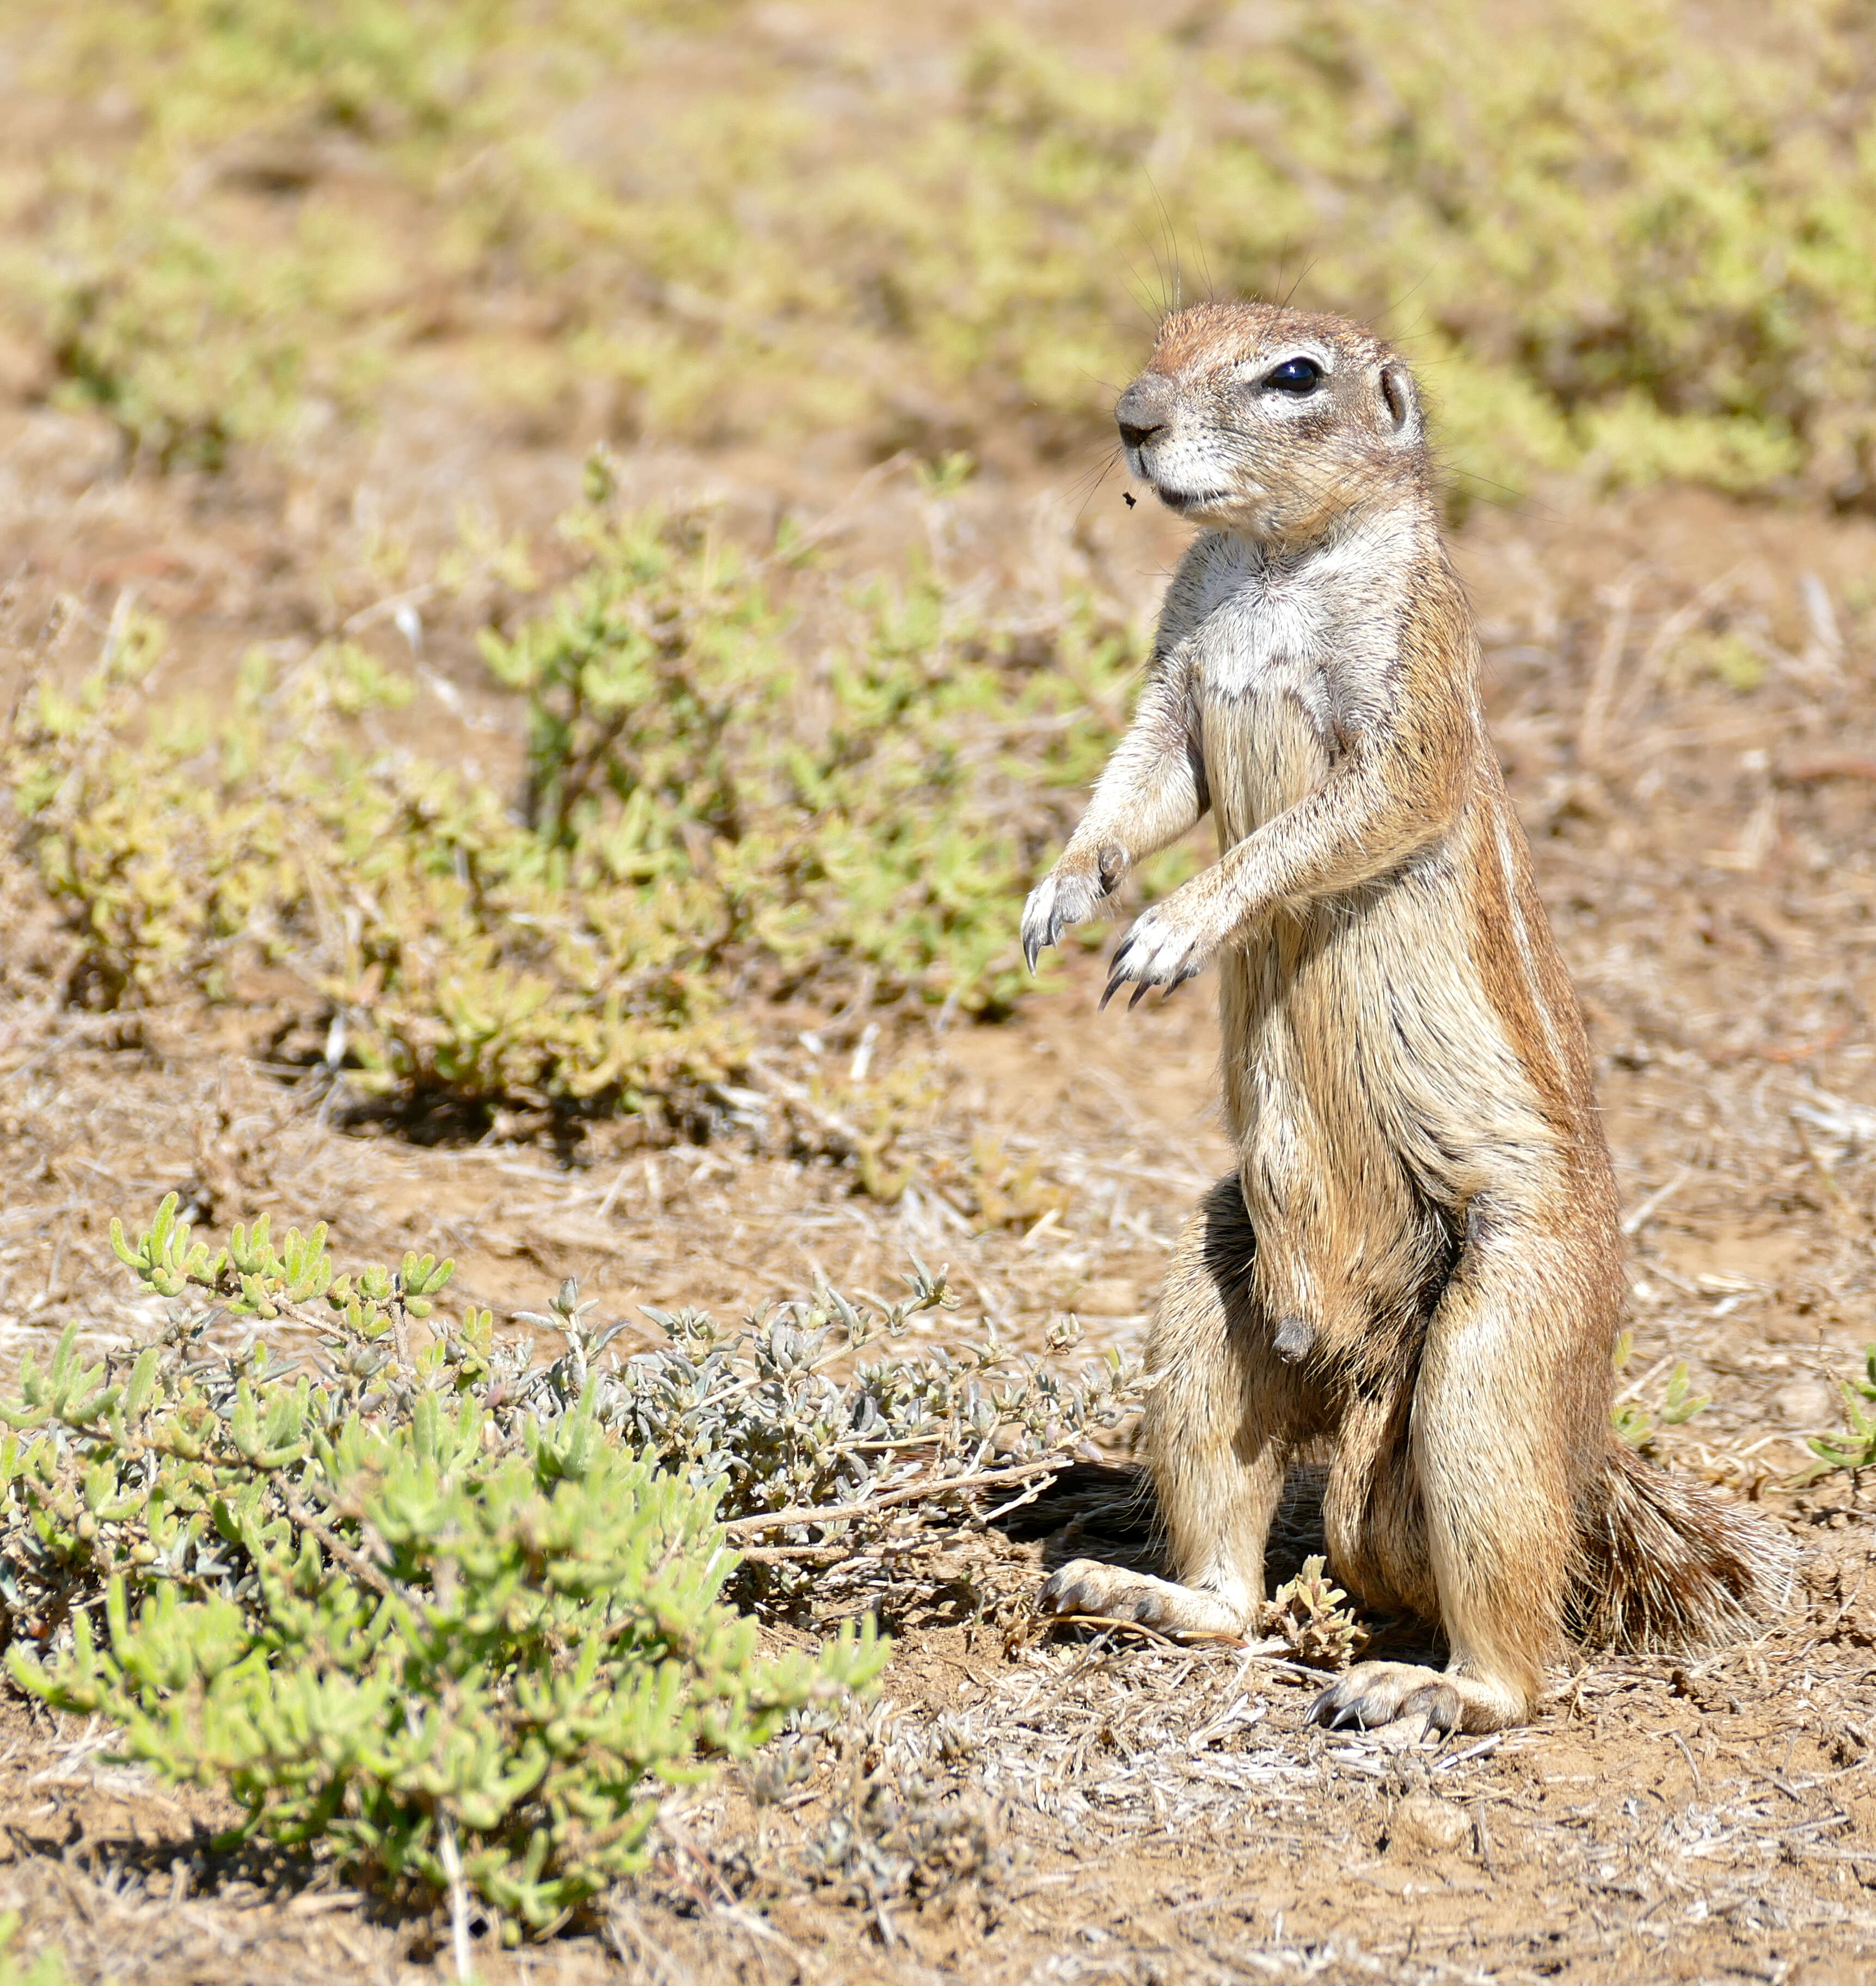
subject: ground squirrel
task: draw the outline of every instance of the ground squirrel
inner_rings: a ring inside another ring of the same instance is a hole
[[[1437,1623],[1451,1651],[1445,1673],[1405,1662],[1364,1662],[1322,1693],[1319,1718],[1370,1726],[1416,1715],[1436,1728],[1485,1732],[1526,1719],[1540,1697],[1544,1659],[1566,1631],[1635,1647],[1700,1639],[1744,1624],[1767,1604],[1782,1561],[1772,1533],[1639,1457],[1611,1432],[1612,1355],[1625,1286],[1617,1200],[1581,1022],[1483,722],[1474,624],[1443,544],[1417,387],[1398,355],[1352,323],[1261,305],[1206,305],[1172,316],[1117,414],[1130,469],[1201,531],[1171,583],[1140,707],[1059,861],[1029,897],[1022,931],[1029,959],[1093,912],[1130,868],[1214,813],[1221,859],[1140,916],[1117,950],[1108,990],[1174,987],[1215,960],[1220,969],[1223,1101],[1240,1168],[1212,1190],[1177,1244],[1150,1333],[1143,1444],[1178,1584],[1080,1559],[1053,1575],[1044,1604],[1190,1631],[1254,1630],[1263,1608],[1265,1537],[1288,1463],[1309,1444],[1329,1444],[1324,1517],[1332,1573],[1362,1601]]]

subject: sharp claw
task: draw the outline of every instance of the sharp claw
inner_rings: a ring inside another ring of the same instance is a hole
[[[1035,938],[1026,934],[1022,940],[1022,949],[1028,968],[1033,975],[1036,971],[1041,945]]]
[[[1130,1013],[1137,1008],[1150,989],[1150,982],[1142,981],[1136,988],[1128,1003],[1128,1010]]]
[[[1110,980],[1098,1003],[1097,1012],[1104,1012],[1114,995],[1125,982],[1121,978],[1117,977]]]

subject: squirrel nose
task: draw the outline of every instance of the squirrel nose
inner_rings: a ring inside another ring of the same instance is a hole
[[[1117,423],[1125,446],[1137,450],[1167,430],[1170,382],[1157,375],[1149,373],[1136,380],[1123,395],[1116,409]]]

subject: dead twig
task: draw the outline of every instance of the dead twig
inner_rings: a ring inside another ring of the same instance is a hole
[[[1012,1485],[1063,1469],[1067,1458],[1060,1455],[1011,1468],[980,1472],[951,1478],[926,1476],[918,1481],[874,1496],[840,1505],[800,1506],[732,1520],[722,1527],[732,1539],[797,1524],[826,1524],[864,1516],[879,1510],[980,1487]]]
[[[1834,779],[1876,782],[1876,756],[1844,753],[1827,753],[1780,760],[1776,769],[1776,776],[1782,783],[1807,784]]]
[[[298,1528],[308,1533],[355,1579],[383,1598],[392,1598],[410,1604],[413,1597],[349,1545],[325,1523],[294,1498],[283,1498],[283,1507],[290,1521]]]
[[[468,1897],[453,1816],[446,1813],[439,1816],[438,1853],[448,1880],[453,1955],[459,1986],[466,1986],[473,1977],[473,1951],[470,1929]]]
[[[858,1547],[850,1543],[813,1546],[742,1547],[738,1554],[745,1562],[762,1563],[832,1564],[853,1557]]]

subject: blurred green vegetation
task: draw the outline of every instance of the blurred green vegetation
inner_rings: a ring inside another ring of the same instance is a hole
[[[530,742],[525,805],[428,755],[395,746],[373,718],[409,700],[411,683],[348,642],[327,644],[289,669],[251,653],[233,696],[161,696],[149,686],[164,631],[129,612],[76,694],[42,678],[20,701],[0,753],[39,884],[62,909],[71,946],[69,995],[99,1008],[237,998],[256,972],[288,974],[336,1029],[328,1052],[367,1092],[693,1112],[703,1091],[742,1069],[765,999],[996,1012],[1025,984],[1014,908],[1113,741],[1111,712],[1138,660],[1133,636],[1072,595],[1049,629],[999,630],[919,567],[851,595],[847,646],[809,645],[775,595],[805,554],[785,539],[765,558],[735,553],[696,518],[621,513],[598,464],[591,504],[565,523],[582,567],[510,635],[484,637],[490,664],[524,700]],[[864,1160],[871,1133],[850,1126],[841,1135]]]
[[[1053,44],[986,9],[959,28],[883,19],[870,42],[831,5],[772,9],[642,0],[12,0],[0,42],[29,91],[70,115],[10,158],[0,190],[0,319],[49,355],[57,394],[105,408],[144,458],[211,463],[251,438],[287,446],[333,419],[367,419],[397,385],[449,366],[549,430],[786,444],[833,428],[881,453],[1020,437],[1046,449],[1086,444],[1176,288],[1169,251],[1183,245],[1186,292],[1276,294],[1381,321],[1425,369],[1457,469],[1514,484],[1546,468],[1579,468],[1612,485],[1679,476],[1746,493],[1801,493],[1843,506],[1876,503],[1876,421],[1867,385],[1876,350],[1876,22],[1866,7],[1780,0],[1719,30],[1666,0],[1409,0],[1140,12],[1131,31],[1097,22]]]
[[[29,1961],[13,1952],[11,1947],[19,1925],[19,1913],[15,1910],[0,1914],[0,1986],[67,1986],[69,1976],[60,1948],[44,1949]]]

